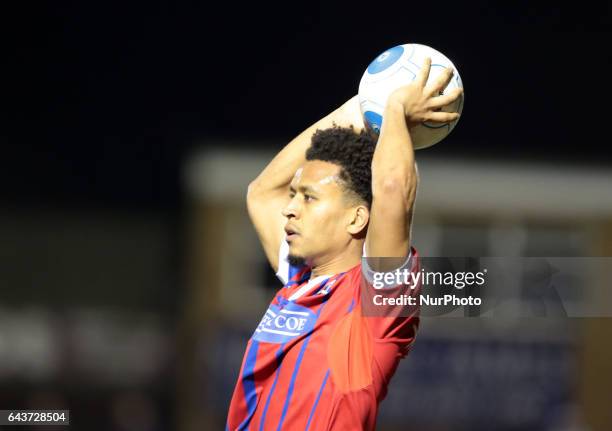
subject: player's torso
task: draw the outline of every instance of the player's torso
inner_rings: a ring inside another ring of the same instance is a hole
[[[338,329],[359,302],[359,267],[341,276],[329,279],[327,283],[315,286],[308,292],[297,299],[289,300],[301,286],[281,289],[274,297],[249,342],[239,381],[245,394],[245,402],[239,403],[244,408],[250,423],[250,429],[291,429],[295,426],[301,429],[312,428],[322,417],[329,421],[337,402],[336,378],[342,379],[337,369],[332,369],[334,363],[347,364],[346,358],[338,360],[334,348],[348,340],[339,340],[346,338],[343,334],[338,335]],[[233,398],[230,411],[238,406]]]

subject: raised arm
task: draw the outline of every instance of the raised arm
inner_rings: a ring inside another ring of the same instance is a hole
[[[304,164],[306,151],[310,145],[312,136],[317,130],[331,127],[334,123],[340,126],[347,127],[353,125],[356,131],[360,131],[364,127],[357,96],[355,96],[331,113],[315,123],[301,133],[284,147],[265,168],[256,179],[249,184],[247,195],[247,206],[250,218],[256,230],[268,259],[275,272],[278,268],[278,255],[280,244],[284,237],[283,227],[286,221],[280,212],[289,201],[289,192],[288,187],[297,169]]]
[[[411,126],[427,121],[445,123],[454,120],[458,117],[457,113],[440,112],[439,109],[453,102],[461,93],[461,89],[446,95],[437,95],[446,87],[452,76],[452,70],[447,70],[431,85],[426,86],[432,60],[427,59],[418,76],[411,84],[400,88],[390,95],[384,113],[384,119],[379,139],[373,156],[372,167],[372,188],[373,198],[369,224],[366,240],[366,251],[368,256],[377,257],[403,257],[408,255],[410,244],[410,232],[418,179],[414,158],[414,152],[409,130]]]

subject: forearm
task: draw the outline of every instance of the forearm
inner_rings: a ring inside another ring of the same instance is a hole
[[[385,108],[382,130],[373,156],[372,167],[372,179],[373,195],[379,194],[389,189],[409,195],[411,190],[416,186],[416,175],[414,157],[414,151],[408,127],[402,106],[390,103]]]
[[[356,96],[335,110],[312,125],[302,132],[281,150],[250,185],[250,191],[256,191],[260,193],[270,193],[285,191],[298,168],[304,164],[306,150],[310,147],[312,135],[319,129],[325,129],[331,127],[335,124],[343,127],[354,126],[357,131],[363,128],[363,123]]]
[[[413,82],[397,89],[390,95],[383,116],[384,120],[380,136],[373,156],[372,167],[372,205],[366,241],[367,256],[405,256],[409,253],[410,239],[410,229],[418,182],[412,141],[409,131],[411,125],[433,120],[441,123],[456,120],[458,113],[439,112],[439,109],[456,100],[460,92],[445,96],[438,96],[448,83],[452,75],[452,71],[448,71],[430,87],[425,87],[429,76],[431,60],[428,58]]]

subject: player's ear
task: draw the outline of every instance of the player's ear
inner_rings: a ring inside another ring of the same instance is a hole
[[[364,205],[359,205],[352,208],[351,211],[351,217],[350,222],[347,227],[348,232],[353,235],[357,235],[362,232],[365,232],[365,228],[366,228],[369,221],[369,212],[368,208]]]

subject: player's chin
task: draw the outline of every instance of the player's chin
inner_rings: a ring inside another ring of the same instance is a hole
[[[306,262],[306,258],[297,254],[291,253],[291,251],[287,257],[287,259],[288,263],[292,266],[300,266],[305,264]]]
[[[288,243],[289,255],[300,256],[302,255],[302,251],[298,245],[293,242],[289,242],[288,240]]]
[[[286,237],[285,240],[288,244],[290,250],[294,250],[298,253],[302,243],[301,238],[299,235],[292,235]]]

